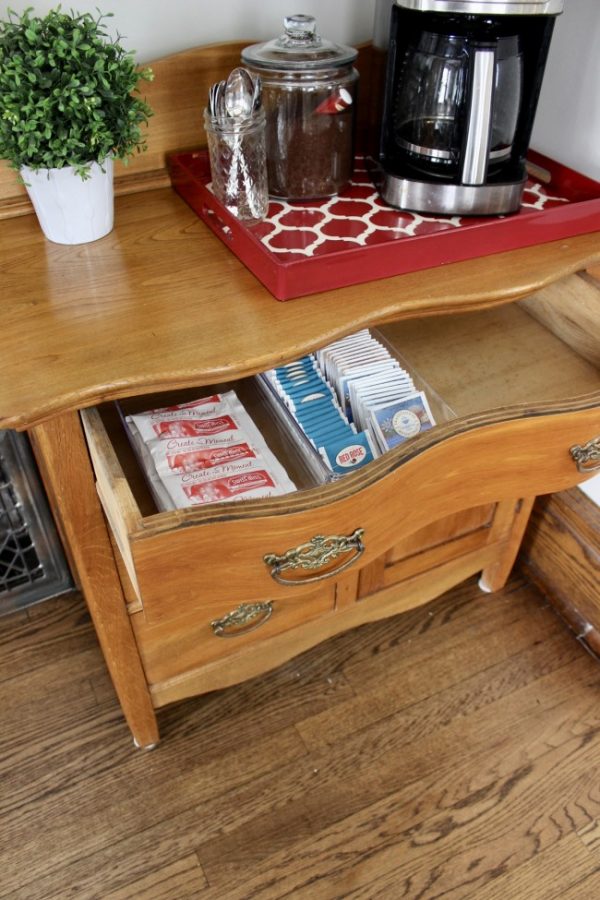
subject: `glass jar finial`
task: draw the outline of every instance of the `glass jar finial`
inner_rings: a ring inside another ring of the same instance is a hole
[[[320,38],[316,33],[316,19],[312,16],[301,14],[297,14],[284,17],[284,24],[285,32],[281,40],[285,42],[288,46],[291,44],[306,44],[315,45],[320,43]]]

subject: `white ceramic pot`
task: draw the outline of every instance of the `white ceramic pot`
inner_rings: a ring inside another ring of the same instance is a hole
[[[113,161],[110,157],[101,165],[92,162],[89,179],[83,180],[72,167],[33,170],[23,166],[20,171],[44,234],[51,241],[62,244],[78,244],[90,242],[101,238],[112,230],[114,218],[113,172]]]

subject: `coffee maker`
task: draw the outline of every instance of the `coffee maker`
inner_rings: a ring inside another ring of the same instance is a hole
[[[374,34],[375,55],[387,54],[378,145],[375,152],[380,169],[378,184],[383,199],[393,207],[441,215],[488,215],[513,213],[519,209],[526,178],[525,162],[546,61],[556,16],[563,11],[563,0],[378,0]]]

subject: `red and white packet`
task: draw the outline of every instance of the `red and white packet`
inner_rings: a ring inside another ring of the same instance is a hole
[[[176,438],[163,442],[157,442],[150,449],[158,471],[167,474],[179,474],[212,469],[225,465],[245,460],[255,460],[260,459],[260,453],[247,442],[231,442],[227,444],[207,445],[203,438]]]
[[[174,437],[194,436],[203,433],[201,422],[207,419],[231,418],[231,414],[239,413],[246,414],[234,391],[229,391],[222,394],[215,394],[189,402],[139,413],[127,417],[127,422],[134,424],[142,439],[146,442]],[[223,421],[221,430],[228,429],[227,423]]]
[[[134,445],[146,472],[158,506],[162,509],[184,508],[191,505],[274,496],[295,491],[296,487],[266,443],[261,433],[232,390],[178,406],[163,408],[125,417]]]
[[[281,495],[295,489],[286,475],[283,481],[270,469],[257,467],[252,465],[245,469],[240,466],[237,472],[235,466],[229,466],[210,472],[201,472],[187,473],[181,476],[168,476],[163,479],[163,483],[177,509],[186,506],[218,502],[228,502],[247,499],[255,499]]]

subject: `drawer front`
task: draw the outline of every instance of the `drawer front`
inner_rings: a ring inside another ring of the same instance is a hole
[[[157,624],[148,623],[143,613],[135,613],[131,619],[148,681],[152,685],[185,675],[195,669],[225,658],[232,658],[265,641],[333,611],[335,602],[334,584],[320,586],[310,594],[279,599],[269,598],[254,602],[247,602],[235,605],[223,601],[204,606],[193,614]],[[261,661],[265,671],[270,666],[266,658]]]
[[[119,545],[127,543],[147,621],[157,622],[215,603],[233,604],[311,594],[317,583],[333,582],[340,571],[360,571],[419,529],[439,519],[465,509],[501,500],[563,490],[585,479],[569,451],[574,444],[584,445],[600,433],[600,414],[596,406],[563,412],[523,413],[521,417],[487,424],[462,420],[434,429],[364,468],[329,486],[258,503],[225,504],[201,511],[193,510],[150,516],[128,531],[127,509],[119,525]],[[114,523],[119,500],[113,494],[109,520]]]

